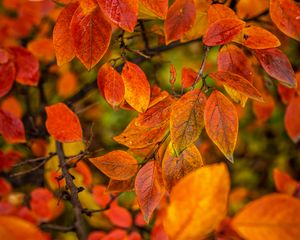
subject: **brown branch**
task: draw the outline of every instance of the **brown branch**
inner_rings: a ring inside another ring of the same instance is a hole
[[[210,47],[206,46],[204,46],[204,54],[203,59],[201,64],[200,69],[194,82],[192,88],[194,89],[195,86],[200,78],[202,78],[204,69],[206,64],[207,56],[208,58],[208,53],[210,49]]]
[[[75,217],[75,221],[74,226],[77,236],[79,240],[83,240],[87,239],[86,234],[84,227],[84,220],[82,214],[82,206],[79,200],[78,193],[78,189],[75,184],[74,184],[72,175],[68,172],[68,167],[65,160],[65,157],[62,145],[63,144],[57,141],[56,142],[56,150],[59,158],[60,166],[62,170],[62,174],[65,179],[67,188],[68,188],[70,192],[71,204],[72,202]]]
[[[120,194],[116,194],[116,195],[111,196],[111,198],[109,202],[105,205],[105,207],[98,209],[88,209],[86,208],[82,209],[82,213],[86,214],[88,216],[92,216],[93,213],[97,213],[105,211],[110,209],[110,207],[113,202],[119,195]]]
[[[43,230],[48,231],[46,230],[51,231],[68,232],[76,230],[74,228],[74,226],[62,226],[53,224],[49,224],[43,223],[38,226]]]

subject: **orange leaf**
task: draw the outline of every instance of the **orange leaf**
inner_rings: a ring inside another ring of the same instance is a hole
[[[226,45],[219,51],[218,56],[217,62],[218,66],[218,71],[231,72],[239,75],[245,78],[246,79],[251,83],[253,82],[252,78],[253,74],[253,70],[250,62],[244,52],[238,47],[232,44],[228,45]],[[227,86],[224,86],[225,89],[230,96],[235,102],[240,103],[240,105],[244,107],[248,98],[248,97],[231,88]]]
[[[6,62],[8,63],[0,64],[0,87],[1,85],[0,92],[0,97],[1,97],[7,94],[11,89],[14,83],[14,82],[16,75],[16,69],[14,63],[11,61]]]
[[[93,197],[98,205],[101,207],[106,207],[106,206],[110,201],[111,199],[109,195],[107,194],[105,194],[105,186],[99,185],[93,187],[92,192]]]
[[[79,6],[74,13],[70,25],[71,35],[74,43],[76,55],[88,70],[89,70],[95,66],[105,54],[109,46],[111,38],[112,30],[110,23],[104,17],[99,8],[97,8],[93,11],[87,14],[85,14],[80,6]]]
[[[2,101],[1,105],[1,109],[5,111],[9,112],[17,118],[21,119],[23,114],[23,112],[22,107],[20,103],[15,97],[11,96],[9,96]]]
[[[125,87],[125,99],[129,105],[139,112],[145,112],[147,109],[149,105],[150,99],[150,85],[145,74],[141,68],[137,65],[128,61],[126,61],[122,71],[122,77],[124,81]]]
[[[164,23],[164,30],[166,38],[166,44],[168,44],[181,38],[183,35],[185,33],[191,29],[194,23],[196,15],[195,5],[193,0],[176,0],[169,9],[167,15],[166,19]]]
[[[165,152],[162,165],[162,169],[163,177],[166,188],[169,192],[175,185],[178,181],[189,173],[204,165],[203,164],[202,157],[196,146],[193,144],[188,147],[178,156],[176,154],[173,147],[171,142]]]
[[[170,196],[170,204],[167,209],[167,213],[163,223],[166,233],[169,235],[170,239],[182,240],[191,239],[205,239],[209,233],[213,231],[225,216],[227,211],[227,201],[230,185],[229,173],[224,163],[208,165],[198,169],[184,177],[173,189]]]
[[[12,187],[10,183],[4,178],[0,177],[0,196],[1,198],[6,195],[7,195],[12,191]]]
[[[11,216],[2,216],[4,215],[0,216],[0,239],[11,240],[17,240],[24,239],[22,240],[37,239],[44,239],[44,235],[42,233],[36,226],[29,222],[17,217]]]
[[[3,138],[9,143],[21,143],[26,142],[25,135],[25,131],[24,126],[22,122],[19,118],[17,118],[12,114],[11,113],[4,110],[0,109],[0,134],[2,134]]]
[[[234,105],[221,93],[219,91],[215,90],[210,96],[207,101],[205,108],[204,115],[204,119],[206,131],[211,140],[213,141],[229,161],[233,162],[233,152],[236,144],[238,132],[238,117],[237,112]]]
[[[291,176],[284,172],[278,169],[274,169],[273,172],[273,177],[277,191],[281,193],[284,193],[292,196],[293,195],[294,195],[299,188],[300,187],[300,183],[293,179]]]
[[[135,122],[137,126],[147,127],[151,128],[152,127],[157,127],[162,125],[169,121],[171,112],[171,108],[175,100],[171,97],[167,97],[150,108],[149,107],[145,113],[140,113]]]
[[[298,3],[292,0],[270,0],[270,15],[272,20],[279,29],[288,36],[297,40],[300,41],[300,7]]]
[[[44,61],[49,62],[54,59],[55,55],[53,45],[52,40],[47,38],[40,38],[42,39],[37,39],[30,42],[27,47],[28,47],[28,49],[34,56],[40,60]]]
[[[107,187],[106,192],[107,193],[119,193],[123,192],[134,191],[134,179],[132,178],[125,180],[118,180],[110,179],[110,180]]]
[[[242,30],[245,24],[246,23],[241,20],[237,19],[232,19],[228,18],[230,19],[221,19],[215,22],[209,26],[205,35],[204,34],[203,42],[205,45],[210,46],[221,45],[229,42],[233,40],[235,36],[239,34]]]
[[[162,140],[165,135],[166,131],[168,128],[168,123],[154,127],[148,128],[150,127],[145,127],[137,126],[135,123],[136,119],[133,119],[129,124],[125,130],[119,135],[114,137],[115,141],[130,148],[144,148],[154,144],[157,143]]]
[[[164,19],[165,19],[168,11],[168,0],[139,0],[139,3],[143,5],[144,8],[154,14],[158,17]]]
[[[247,26],[242,30],[240,39],[237,39],[237,42],[249,48],[254,49],[261,49],[274,48],[280,46],[281,44],[277,37],[270,32],[266,30],[263,28],[256,26]]]
[[[153,212],[158,205],[160,201],[164,194],[165,190],[164,190],[161,176],[161,172],[159,170],[157,163],[154,161],[149,161],[140,169],[136,177],[135,184],[135,188],[138,202],[145,220],[148,224]]]
[[[291,88],[295,88],[297,85],[295,77],[295,74],[289,60],[284,53],[282,53],[279,49],[275,48],[271,48],[269,49],[259,50],[255,50],[255,54],[265,71],[272,77],[276,79],[282,84],[286,86]]]
[[[237,3],[236,7],[237,15],[241,18],[251,18],[261,14],[262,13],[267,10],[269,6],[268,7],[269,1],[267,0],[250,0],[252,1],[246,0],[239,0]]]
[[[45,188],[36,188],[31,192],[30,197],[30,208],[37,217],[38,218],[40,222],[47,222],[53,220],[59,216],[62,212],[64,209],[64,205],[62,201],[60,201],[54,197],[52,192]]]
[[[256,117],[260,123],[266,122],[272,115],[273,112],[275,108],[275,103],[273,97],[270,95],[264,95],[264,102],[260,102],[254,101],[252,107],[253,107],[253,111]]]
[[[96,9],[98,5],[96,0],[80,0],[79,3],[80,3],[80,7],[81,7],[84,13],[84,14],[88,14],[95,10]]]
[[[79,119],[76,114],[69,109],[64,103],[58,103],[51,106],[46,107],[47,118],[46,123],[46,127],[50,135],[54,137],[57,140],[61,142],[73,142],[82,140],[82,130]]]
[[[74,44],[72,40],[70,28],[70,24],[74,13],[78,7],[79,5],[77,1],[76,3],[72,3],[67,5],[61,12],[57,20],[53,30],[53,45],[55,50],[57,62],[58,66],[60,66],[71,61],[75,56],[75,49]]]
[[[172,107],[170,123],[170,129],[171,139],[176,152],[179,154],[188,146],[197,140],[204,126],[203,116],[206,99],[205,95],[199,90],[192,90],[183,95]]]
[[[194,83],[196,79],[197,75],[197,71],[196,73],[193,69],[189,68],[182,68],[182,70],[181,77],[182,75],[181,81],[182,87],[185,88],[191,87]]]
[[[287,107],[284,120],[285,127],[287,132],[289,136],[295,143],[299,142],[300,138],[300,97],[295,97],[295,98],[291,100]]]
[[[72,95],[76,92],[78,84],[78,80],[76,75],[72,72],[67,72],[58,79],[56,89],[57,87],[57,94],[62,97],[65,98],[66,98]]]
[[[209,26],[215,22],[222,19],[238,19],[234,11],[230,8],[223,4],[213,4],[209,6],[208,11],[208,24]]]
[[[105,64],[100,67],[97,80],[98,84],[98,87],[100,91],[103,95],[107,102],[114,108],[121,104],[124,99],[125,92],[125,88],[123,80],[120,74],[108,63]]]
[[[244,209],[235,216],[232,222],[234,228],[242,237],[246,239],[265,240],[267,235],[267,239],[278,240],[291,240],[300,239],[300,222],[299,218],[300,210],[300,201],[297,199],[287,195],[281,194],[271,194],[254,201],[245,206]]]
[[[137,171],[138,167],[138,164],[136,160],[130,155],[127,152],[119,150],[115,150],[115,151],[110,152],[102,156],[94,158],[89,158],[90,161],[100,170],[106,175],[111,178],[117,180],[126,180],[134,176]]]
[[[248,80],[241,76],[237,74],[229,72],[217,71],[219,72],[214,73],[210,73],[209,76],[213,79],[219,82],[220,82],[226,86],[231,88],[253,99],[261,102],[263,101],[263,97],[262,96],[259,92]]]
[[[118,206],[117,202],[113,202],[110,206],[109,210],[105,211],[104,213],[113,224],[118,227],[125,228],[129,228],[131,227],[133,222],[132,219],[130,212],[125,208]]]
[[[97,0],[100,7],[102,11],[109,20],[113,23],[117,25],[121,28],[129,32],[133,32],[137,21],[138,15],[138,0]]]
[[[39,68],[40,66],[38,60],[34,57],[35,56],[26,49],[22,47],[11,47],[10,49],[13,53],[17,71],[16,76],[16,81],[24,85],[35,86],[37,86],[39,81],[40,75]]]

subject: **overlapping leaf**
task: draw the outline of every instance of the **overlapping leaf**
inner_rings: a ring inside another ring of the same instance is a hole
[[[127,152],[119,150],[116,150],[99,157],[89,159],[96,167],[109,177],[116,180],[126,180],[130,178],[137,172],[138,166],[137,161],[130,155]]]
[[[164,25],[164,29],[166,40],[166,44],[168,44],[176,40],[180,39],[183,35],[185,33],[191,29],[195,20],[196,11],[195,10],[195,5],[193,0],[176,0],[173,4],[169,9]]]
[[[100,7],[102,11],[109,20],[121,28],[127,31],[132,32],[133,32],[137,21],[138,15],[138,0],[97,0]]]
[[[232,223],[234,228],[243,238],[248,239],[263,240],[267,238],[274,240],[280,240],[284,239],[289,240],[300,239],[300,222],[299,218],[300,210],[300,202],[299,200],[288,195],[280,194],[271,194],[252,202],[245,206],[245,208],[235,216]]]
[[[0,65],[0,87],[1,85],[0,92],[0,97],[1,97],[7,94],[11,89],[14,83],[15,78],[16,74],[16,69],[14,64],[12,61],[8,61]]]
[[[210,95],[207,101],[205,108],[204,115],[205,128],[207,133],[210,138],[217,146],[229,161],[233,162],[233,152],[236,144],[238,133],[238,118],[237,113],[235,107],[223,94],[216,90]]]
[[[162,180],[161,171],[160,173],[159,167],[155,161],[149,161],[140,169],[136,177],[135,183],[135,187],[137,198],[139,205],[144,217],[145,221],[148,223],[155,209],[158,205],[165,191]]]
[[[285,127],[290,138],[296,143],[300,141],[300,97],[294,97],[290,102],[286,110],[284,121]]]
[[[182,240],[189,239],[205,239],[210,232],[212,232],[225,216],[227,211],[227,201],[230,185],[229,174],[225,164],[218,164],[208,165],[200,168],[189,174],[181,180],[179,182],[172,190],[170,198],[170,204],[167,209],[166,217],[164,217],[164,228],[170,239]]]
[[[199,90],[192,90],[183,95],[172,107],[170,123],[170,129],[171,139],[173,143],[176,152],[179,154],[188,146],[194,142],[199,136],[204,126],[204,121],[203,117],[206,98],[204,94]]]
[[[168,0],[139,0],[139,9],[141,12],[141,8],[145,10],[144,11],[150,15],[154,14],[156,16],[160,18],[165,19],[167,15],[168,9]]]
[[[172,143],[170,143],[165,152],[162,165],[162,169],[163,177],[166,189],[169,191],[174,187],[179,180],[191,172],[202,166],[203,164],[202,158],[200,153],[196,146],[193,144],[188,147],[177,157],[176,153],[173,148]]]
[[[110,43],[112,29],[110,24],[103,15],[99,8],[97,8],[93,11],[89,13],[85,14],[80,6],[79,6],[74,13],[70,24],[70,28],[71,34],[73,41],[76,55],[85,66],[89,70],[95,66],[100,60],[106,52]]]

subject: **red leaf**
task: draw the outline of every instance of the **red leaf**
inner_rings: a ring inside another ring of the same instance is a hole
[[[233,152],[236,144],[238,132],[238,116],[235,107],[223,94],[216,90],[209,96],[209,97],[206,103],[204,114],[204,118],[206,131],[211,140],[215,143],[229,161],[233,162]]]
[[[14,59],[16,66],[17,73],[16,77],[16,81],[24,85],[35,86],[38,84],[40,76],[39,68],[40,66],[38,60],[34,57],[35,56],[26,49],[22,47],[11,47],[10,49],[14,55]]]
[[[169,9],[168,12],[167,17],[164,24],[164,28],[166,39],[166,44],[168,44],[172,42],[181,38],[184,34],[185,33],[191,29],[195,20],[196,14],[195,5],[193,0],[176,0]]]
[[[289,60],[283,52],[276,48],[271,48],[269,49],[259,50],[255,50],[255,54],[265,71],[272,77],[276,79],[282,84],[286,86],[291,88],[295,88],[297,85],[295,77],[295,74]]]
[[[4,110],[0,109],[0,134],[2,134],[3,138],[9,143],[19,143],[26,142],[24,126],[21,120],[13,115],[11,113]]]
[[[8,153],[3,153],[0,149],[0,171],[8,171],[21,159],[21,155],[19,152],[11,151],[6,152]]]
[[[230,19],[228,18],[238,19],[234,11],[230,8],[223,4],[213,4],[209,6],[208,11],[208,24],[209,26],[215,22],[222,19]]]
[[[138,0],[97,0],[100,7],[102,11],[109,20],[121,28],[129,32],[133,32],[137,21],[138,15]]]
[[[279,29],[288,36],[297,40],[300,41],[300,8],[299,4],[295,1],[291,0],[270,0],[270,15],[272,20]]]
[[[61,12],[57,19],[56,23],[53,30],[53,44],[56,54],[57,62],[58,66],[60,66],[66,63],[71,61],[75,56],[75,49],[74,44],[72,40],[70,29],[70,25],[72,18],[73,15],[79,4],[76,2],[77,3],[72,3],[67,5]]]
[[[11,89],[13,85],[15,77],[16,77],[16,69],[14,63],[11,61],[9,61],[5,63],[0,65],[0,87],[1,85],[0,92],[0,97],[1,97],[7,94]]]
[[[92,192],[93,197],[98,205],[101,207],[105,207],[110,201],[111,198],[110,198],[109,194],[105,194],[105,190],[106,190],[105,186],[99,185],[93,187]]]
[[[106,63],[99,69],[98,76],[98,87],[100,91],[108,103],[114,108],[121,104],[124,99],[125,92],[125,88],[123,80],[120,74],[108,63]]]
[[[147,109],[149,105],[150,99],[150,85],[145,74],[141,68],[137,65],[128,61],[126,61],[122,71],[122,77],[124,81],[125,87],[125,99],[129,105],[139,112],[145,112]]]
[[[235,36],[239,34],[243,28],[245,24],[246,23],[241,20],[237,19],[232,19],[228,18],[230,19],[221,19],[215,22],[209,26],[207,31],[203,39],[203,43],[208,46],[212,46],[224,44],[229,42],[233,40]]]
[[[133,222],[132,219],[131,215],[127,209],[122,207],[118,206],[116,202],[114,202],[110,205],[110,209],[109,210],[104,212],[104,213],[115,226],[123,228],[129,228],[131,227]]]
[[[88,70],[94,67],[100,60],[106,52],[109,46],[111,37],[112,29],[110,24],[105,18],[101,12],[99,8],[97,8],[93,11],[91,13],[85,14],[84,13],[80,6],[76,10],[72,18],[70,25],[71,35],[74,42],[75,49],[76,55]]]
[[[46,127],[50,135],[51,135],[57,140],[61,142],[68,142],[81,141],[82,139],[82,131],[80,123],[78,118],[76,114],[69,109],[65,104],[61,103],[58,103],[51,106],[46,107],[47,118],[46,123]]]
[[[300,97],[295,97],[297,98],[292,99],[288,105],[286,110],[284,122],[285,123],[285,127],[289,136],[295,143],[299,142],[300,138]]]
[[[145,221],[148,223],[151,217],[153,212],[158,205],[165,192],[163,185],[161,174],[155,161],[149,161],[141,168],[136,177],[135,184],[136,193],[138,202],[142,212],[144,216]]]
[[[186,88],[191,87],[194,83],[196,79],[197,75],[197,71],[196,73],[193,69],[189,68],[182,68],[182,71],[181,76],[182,76],[181,80],[182,88]]]

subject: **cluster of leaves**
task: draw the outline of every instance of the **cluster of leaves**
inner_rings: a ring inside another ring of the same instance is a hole
[[[300,238],[300,223],[297,217],[300,213],[299,182],[279,170],[274,170],[274,180],[278,193],[268,194],[253,201],[233,213],[229,212],[228,207],[232,202],[230,176],[224,157],[232,164],[238,139],[239,123],[249,99],[253,100],[252,109],[260,124],[271,118],[277,103],[267,84],[274,78],[277,91],[283,103],[287,105],[284,115],[284,125],[290,139],[297,143],[300,139],[300,79],[299,64],[292,65],[283,50],[288,47],[291,41],[295,46],[300,39],[300,5],[292,0],[248,1],[174,0],[82,0],[78,1],[64,0],[30,2],[31,9],[24,0],[3,1],[4,11],[9,12],[2,18],[12,27],[24,22],[23,28],[10,31],[0,25],[0,32],[6,35],[0,42],[0,97],[4,97],[0,110],[0,130],[5,148],[0,153],[0,223],[0,239],[19,239],[21,234],[29,239],[49,239],[53,237],[86,239],[89,230],[88,239],[193,239],[296,239]],[[79,111],[74,104],[98,87],[101,96],[110,107],[121,112],[132,112],[134,116],[122,132],[112,138],[118,145],[113,150],[99,156],[92,146],[102,147],[94,138],[95,131],[88,132],[87,122],[98,121],[100,111],[88,112],[95,105],[85,106]],[[193,43],[203,46],[200,67],[197,73],[191,66],[181,66],[181,82],[177,81],[177,66],[168,63],[168,89],[164,90],[160,80],[154,79],[156,84],[151,84],[152,76],[139,64],[146,61],[153,65],[166,64],[162,52]],[[9,178],[32,174],[39,171],[42,182],[32,188],[18,191],[13,187],[19,184]],[[77,77],[84,69],[75,61],[71,61],[76,57],[95,80],[82,86]],[[212,156],[216,159],[222,152],[221,162],[207,157],[205,146],[213,147],[212,142],[216,147]],[[99,170],[94,176],[91,169],[93,165],[109,178],[106,188]],[[51,80],[57,78],[57,96],[53,96],[54,89]],[[32,90],[38,90],[38,104],[34,99]],[[122,201],[123,192],[134,192],[133,198],[130,194]],[[13,166],[22,171],[11,174]],[[75,219],[65,218],[71,211]],[[98,75],[94,70],[100,61]],[[209,58],[215,49],[215,59]],[[37,158],[23,160],[30,155]],[[53,33],[53,44],[48,35]],[[14,231],[16,225],[21,231]],[[62,235],[56,232],[69,232]],[[293,67],[298,70],[295,75]],[[11,16],[9,11],[17,15]]]

